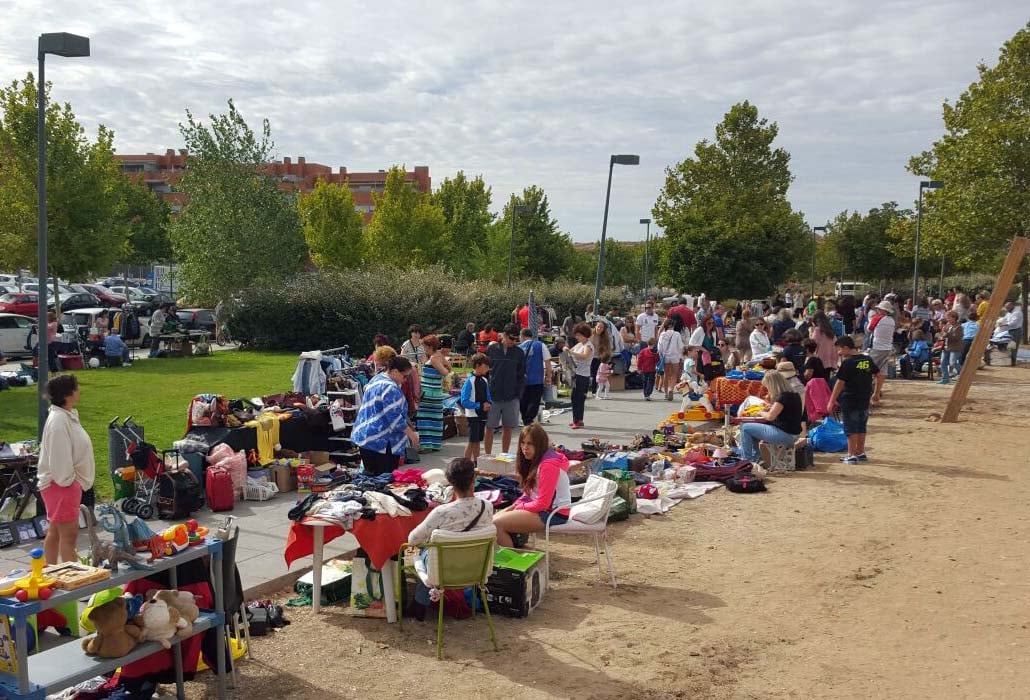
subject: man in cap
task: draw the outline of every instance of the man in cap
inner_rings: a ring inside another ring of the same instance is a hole
[[[893,304],[886,299],[875,306],[877,314],[870,323],[872,339],[868,355],[877,367],[882,368],[886,367],[893,349],[893,341],[896,324],[894,317],[895,310]],[[885,370],[876,374],[876,383],[874,392],[870,402],[874,406],[880,402],[882,389],[886,374]]]

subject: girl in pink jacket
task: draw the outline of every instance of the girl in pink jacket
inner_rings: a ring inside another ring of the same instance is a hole
[[[571,502],[571,495],[568,474],[568,459],[563,455],[551,449],[547,434],[540,424],[534,423],[523,428],[520,434],[518,455],[516,461],[516,476],[522,485],[523,493],[512,506],[494,515],[498,544],[505,547],[513,547],[512,534],[520,533],[524,534],[544,532],[548,519],[552,525],[564,524],[568,519]]]

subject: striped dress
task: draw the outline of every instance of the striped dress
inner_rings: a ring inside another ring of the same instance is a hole
[[[442,388],[442,376],[432,365],[427,364],[422,367],[421,384],[422,392],[416,418],[421,448],[426,451],[436,451],[441,449],[443,433],[443,404],[444,394]]]

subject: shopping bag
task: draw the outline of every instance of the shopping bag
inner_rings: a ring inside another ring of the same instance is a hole
[[[815,451],[826,452],[843,452],[847,450],[847,438],[842,425],[831,417],[827,417],[823,423],[809,431],[809,442]]]

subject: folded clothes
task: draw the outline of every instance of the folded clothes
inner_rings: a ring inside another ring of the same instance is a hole
[[[428,484],[423,477],[421,470],[412,468],[406,469],[397,469],[392,472],[392,482],[400,484],[414,484],[420,487],[424,487]]]
[[[412,511],[424,511],[428,509],[429,505],[427,500],[425,490],[416,487],[414,488],[409,488],[400,493],[397,490],[391,489],[386,492],[393,496],[401,505]]]
[[[374,491],[367,491],[364,495],[370,507],[380,514],[385,514],[396,517],[399,516],[409,516],[412,514],[411,510],[400,504],[398,500],[390,495]]]

